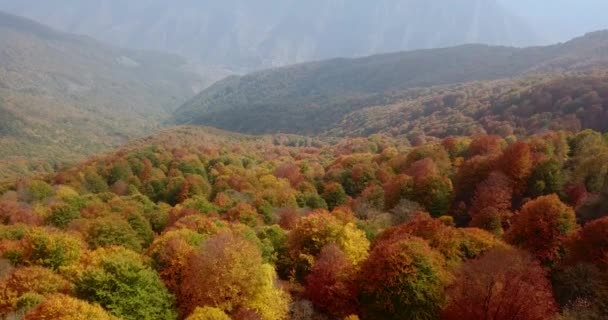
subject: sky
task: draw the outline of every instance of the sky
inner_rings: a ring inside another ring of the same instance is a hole
[[[515,14],[525,19],[543,38],[546,43],[551,43],[564,41],[584,34],[588,32],[593,31],[608,29],[608,0],[498,0],[501,4]]]

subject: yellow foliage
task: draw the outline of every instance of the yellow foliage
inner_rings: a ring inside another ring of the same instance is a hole
[[[250,301],[246,303],[246,306],[256,310],[261,316],[263,320],[279,320],[286,319],[288,313],[290,301],[290,297],[287,293],[276,286],[276,273],[273,267],[269,264],[265,264],[261,267],[264,274],[264,281],[257,295]]]
[[[370,243],[365,234],[362,230],[358,229],[354,223],[347,223],[341,231],[337,240],[337,244],[347,256],[353,264],[357,265],[366,259],[369,253]]]
[[[212,307],[204,306],[206,307],[197,307],[191,315],[186,318],[186,320],[230,320],[230,318],[225,312],[220,309]]]
[[[72,188],[68,186],[59,186],[56,191],[56,196],[61,199],[64,200],[68,200],[79,196],[78,192]]]
[[[69,296],[58,294],[49,297],[41,304],[25,316],[24,320],[116,320],[118,319],[107,313],[104,309],[97,305],[93,305],[81,300],[69,297]]]

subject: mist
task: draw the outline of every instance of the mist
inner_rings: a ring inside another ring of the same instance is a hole
[[[608,28],[608,21],[604,15],[608,10],[608,2],[601,0],[556,0],[552,1],[546,0],[531,1],[525,0],[499,0],[500,3],[514,14],[525,20],[537,33],[541,42],[536,44],[546,44],[565,41],[592,31],[603,30]]]
[[[232,1],[153,0],[107,1],[41,0],[0,0],[0,10],[30,18],[63,31],[86,35],[116,46],[176,53],[189,59],[201,70],[213,69],[219,74],[247,71],[335,57],[355,57],[387,52],[444,47],[470,43],[513,46],[528,46],[564,41],[587,32],[608,27],[600,17],[608,5],[599,1],[567,1],[445,0],[391,0],[371,1],[317,0],[304,2],[294,0]]]

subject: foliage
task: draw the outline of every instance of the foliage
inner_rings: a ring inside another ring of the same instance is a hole
[[[99,304],[115,316],[126,319],[175,319],[176,315],[173,309],[173,296],[167,291],[159,277],[144,261],[137,253],[121,247],[100,248],[84,256],[79,263],[70,272],[74,282],[74,291],[77,297]]]
[[[191,256],[184,275],[189,280],[182,285],[179,301],[182,314],[186,315],[192,313],[196,307],[211,306],[218,308],[230,314],[235,313],[242,307],[256,309],[266,319],[281,319],[287,311],[287,297],[282,294],[280,289],[274,287],[274,271],[272,267],[266,267],[263,263],[260,251],[254,244],[239,235],[228,231],[219,233],[206,241],[199,252]]]
[[[62,233],[58,233],[48,230],[38,228],[29,231],[23,238],[22,246],[23,254],[21,262],[35,264],[57,270],[62,267],[66,267],[71,265],[79,259],[84,250],[82,240],[73,235]]]
[[[107,313],[104,309],[97,305],[93,305],[81,300],[76,299],[68,296],[59,294],[51,296],[25,316],[24,320],[49,320],[53,319],[74,320],[86,319],[95,320],[116,320],[117,318]]]
[[[13,270],[7,277],[0,282],[0,314],[6,314],[12,311],[16,311],[20,306],[20,302],[26,294],[31,294],[48,295],[56,293],[68,294],[71,290],[71,284],[61,276],[54,273],[52,270],[40,267],[26,267]]]
[[[485,319],[490,318],[499,320],[504,319],[529,320],[538,319],[547,319],[556,314],[557,308],[552,293],[550,284],[541,265],[526,253],[511,249],[496,249],[489,251],[479,258],[465,263],[456,273],[454,283],[449,286],[447,290],[449,301],[442,313],[441,319]]]
[[[515,217],[512,225],[506,235],[506,239],[511,243],[529,251],[542,261],[547,262],[554,262],[563,257],[564,251],[564,241],[569,234],[577,229],[576,219],[574,210],[567,205],[560,201],[559,197],[555,195],[550,195],[537,198],[525,204],[521,210]]]
[[[373,248],[368,259],[363,265],[360,277],[360,301],[364,319],[436,319],[445,301],[444,288],[449,282],[450,276],[444,266],[445,262],[441,255],[429,247],[424,240],[414,237],[406,237],[400,240],[381,242]]]
[[[230,320],[230,318],[225,312],[220,309],[211,307],[197,307],[191,315],[186,318],[186,320]]]
[[[316,308],[333,316],[338,317],[343,317],[357,313],[358,308],[356,278],[356,268],[344,253],[335,245],[327,245],[321,252],[316,260],[310,273],[306,278],[306,295]]]

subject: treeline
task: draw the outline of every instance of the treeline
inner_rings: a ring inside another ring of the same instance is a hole
[[[0,252],[1,256],[0,311],[4,316],[21,316],[27,319],[151,319],[555,319],[604,319],[608,313],[608,243],[607,191],[608,139],[597,131],[548,132],[521,140],[482,134],[469,137],[451,137],[414,146],[408,140],[379,135],[327,144],[295,137],[256,138],[190,129],[178,129],[107,156],[100,157],[42,179],[22,179],[7,187],[0,199]]]

